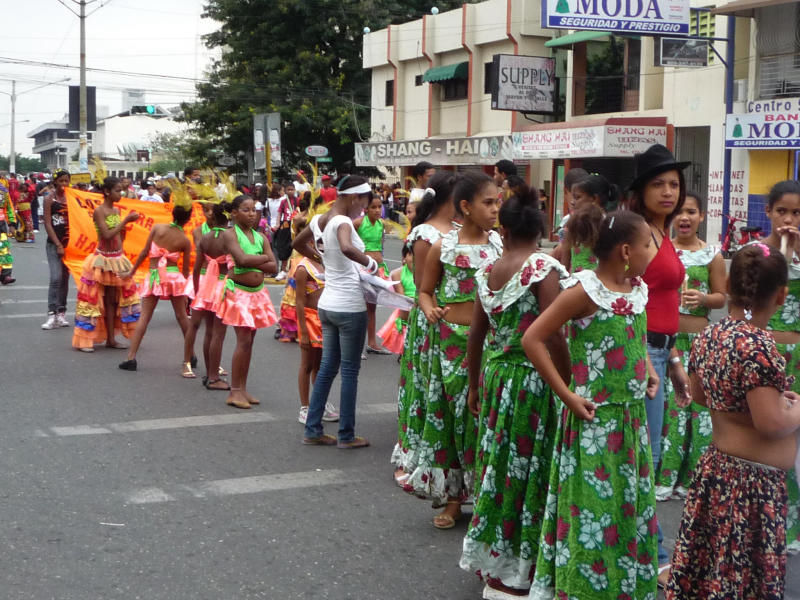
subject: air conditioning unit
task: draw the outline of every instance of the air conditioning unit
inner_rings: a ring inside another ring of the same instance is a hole
[[[733,92],[733,102],[747,102],[747,97],[748,79],[740,79],[734,81]]]

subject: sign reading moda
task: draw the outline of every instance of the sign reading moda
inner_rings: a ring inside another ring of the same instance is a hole
[[[542,0],[542,27],[583,30],[598,30],[614,32],[634,32],[656,34],[689,34],[689,0]]]
[[[800,97],[769,100],[747,102],[748,113],[727,115],[726,122],[725,148],[746,148],[779,149],[800,148]]]
[[[492,165],[502,159],[511,160],[513,155],[513,143],[510,135],[503,136],[483,136],[452,138],[432,138],[417,140],[365,143],[355,143],[356,166],[409,166],[424,160],[437,165]]]

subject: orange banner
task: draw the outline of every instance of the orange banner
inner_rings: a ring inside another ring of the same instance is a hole
[[[65,249],[64,262],[77,282],[80,278],[83,262],[88,255],[95,251],[98,237],[94,224],[93,215],[94,209],[104,201],[102,195],[66,187],[69,222],[69,240]],[[123,198],[115,205],[120,211],[121,219],[133,210],[139,214],[139,219],[127,226],[123,249],[132,264],[144,247],[153,225],[160,223],[168,224],[172,222],[172,204],[164,204]],[[195,203],[190,221],[184,227],[184,231],[191,240],[193,230],[205,221],[201,206]],[[134,277],[137,283],[141,283],[149,268],[149,260],[144,260]],[[194,247],[192,253],[192,264],[194,260]]]

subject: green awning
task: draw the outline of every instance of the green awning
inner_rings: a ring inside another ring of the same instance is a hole
[[[610,36],[615,34],[610,32],[598,31],[579,31],[546,41],[545,43],[545,47],[555,47],[568,46],[576,43],[594,40]]]
[[[462,62],[448,65],[444,65],[428,69],[423,76],[423,82],[429,82],[434,83],[448,80],[459,79],[467,80],[469,77],[469,62]]]

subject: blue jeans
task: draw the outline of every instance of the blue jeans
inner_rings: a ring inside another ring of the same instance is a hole
[[[322,326],[323,348],[321,362],[310,400],[304,434],[306,438],[317,438],[323,434],[322,418],[332,383],[341,365],[342,375],[339,414],[338,442],[348,442],[354,440],[355,413],[358,379],[367,326],[367,312],[335,312],[319,308],[318,312]]]
[[[645,402],[653,461],[654,475],[657,470],[660,459],[661,443],[661,438],[663,426],[665,397],[664,393],[667,374],[667,368],[670,350],[662,348],[657,348],[647,344],[648,355],[655,371],[661,381],[654,399],[646,398]],[[663,546],[663,535],[659,522],[658,527],[658,564],[662,565],[669,562],[670,558]]]
[[[69,274],[68,270],[62,259],[58,254],[55,244],[48,241],[45,245],[46,249],[46,254],[49,270],[48,305],[48,312],[65,312],[68,292]]]

